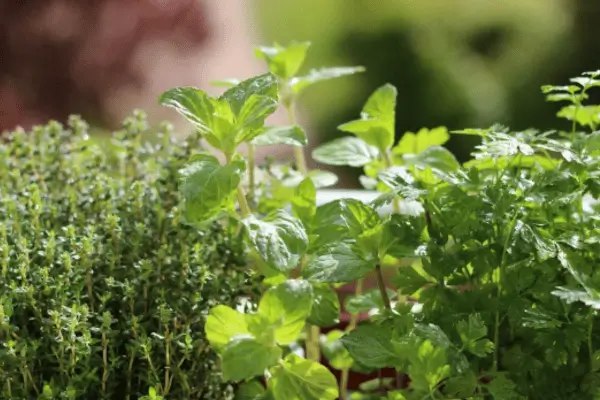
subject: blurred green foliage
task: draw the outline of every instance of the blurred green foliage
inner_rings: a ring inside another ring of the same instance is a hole
[[[313,138],[313,144],[343,135],[334,127],[357,116],[369,93],[384,82],[390,82],[399,88],[397,112],[397,135],[424,127],[446,126],[452,129],[467,126],[486,127],[498,121],[515,129],[524,129],[534,126],[545,130],[552,123],[557,110],[555,106],[541,101],[540,85],[550,82],[563,81],[578,71],[594,69],[600,67],[599,36],[594,33],[593,24],[600,14],[600,3],[581,0],[554,0],[536,1],[504,0],[500,2],[463,0],[422,0],[418,2],[391,0],[306,0],[299,2],[272,0],[257,0],[256,10],[264,35],[263,41],[311,40],[314,44],[306,68],[316,65],[365,65],[367,73],[352,79],[336,81],[312,89],[304,97],[302,105],[310,115],[317,138]],[[447,145],[461,159],[465,159],[473,144],[460,137]]]

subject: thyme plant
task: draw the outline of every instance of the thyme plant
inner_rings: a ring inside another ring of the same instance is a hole
[[[17,130],[6,137],[0,147],[0,397],[6,399],[223,399],[231,397],[232,387],[222,381],[215,357],[204,333],[205,316],[209,308],[218,304],[236,307],[238,296],[248,294],[252,288],[244,267],[241,244],[216,224],[201,231],[183,226],[178,188],[178,171],[186,160],[196,152],[198,137],[177,142],[167,124],[160,129],[158,141],[146,141],[144,136],[148,129],[143,113],[138,113],[124,122],[123,129],[115,133],[109,153],[89,140],[85,121],[72,116],[67,127],[53,121],[28,132]]]

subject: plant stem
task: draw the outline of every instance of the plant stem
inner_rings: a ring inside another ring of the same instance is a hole
[[[376,267],[377,278],[379,290],[381,294],[382,300],[385,307],[389,310],[391,310],[391,303],[389,297],[387,293],[387,288],[386,288],[380,264],[377,264]]]
[[[320,362],[320,348],[319,344],[320,334],[320,328],[315,325],[307,325],[307,340],[306,342],[307,358],[316,362]]]
[[[590,361],[590,367],[591,369],[594,363],[594,359],[593,342],[592,340],[593,338],[594,316],[595,310],[591,309],[590,311],[590,315],[587,336],[587,343]]]
[[[240,209],[241,216],[245,218],[246,217],[250,214],[250,209],[247,201],[245,192],[241,186],[238,186],[237,191],[237,198]],[[233,155],[225,153],[226,162],[229,163],[231,160],[232,156]]]
[[[303,147],[294,146],[294,152],[296,167],[299,172],[304,176],[306,175],[307,171],[306,161]],[[285,102],[285,108],[287,112],[289,120],[292,125],[296,125],[296,120],[293,111],[293,102]]]
[[[393,166],[393,162],[388,150],[387,149],[381,153],[383,153],[383,155],[384,161],[387,168],[391,168]],[[393,202],[392,200],[392,205],[394,213],[400,213],[400,206],[398,198],[394,198]]]
[[[493,370],[498,371],[499,340],[500,326],[501,323],[500,318],[500,300],[503,284],[504,267],[506,259],[507,250],[512,233],[516,224],[518,214],[516,212],[509,225],[509,229],[505,240],[498,273],[497,290],[498,305],[496,310],[495,319],[494,344],[493,365]]]
[[[248,158],[249,180],[249,191],[248,195],[251,201],[255,200],[254,199],[255,183],[255,151],[254,146],[250,143],[248,143]]]
[[[349,376],[349,368],[344,368],[341,373],[340,386],[340,399],[346,400],[348,397],[347,389]],[[350,322],[346,329],[346,332],[349,332],[356,328],[358,320],[358,314],[352,314]],[[363,278],[356,280],[355,296],[359,296],[362,295],[363,289]]]

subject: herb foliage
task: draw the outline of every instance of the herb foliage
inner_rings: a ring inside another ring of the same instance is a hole
[[[593,399],[600,396],[598,334],[596,311],[600,304],[600,282],[594,267],[598,259],[598,220],[594,207],[584,208],[584,197],[597,198],[600,159],[598,107],[584,104],[590,89],[600,85],[600,71],[585,73],[567,86],[543,86],[548,100],[569,102],[557,114],[572,121],[572,132],[511,131],[503,126],[449,132],[444,127],[408,132],[395,144],[396,88],[386,83],[370,95],[357,119],[338,126],[349,135],[315,149],[312,156],[321,163],[364,168],[361,183],[382,193],[371,205],[347,198],[316,207],[315,195],[324,174],[306,170],[300,150],[294,167],[269,165],[264,181],[244,180],[245,171],[256,173],[252,158],[245,162],[236,151],[239,145],[290,144],[299,149],[307,141],[293,121],[289,128],[273,128],[260,125],[278,102],[289,110],[295,94],[307,84],[356,69],[317,70],[303,77],[296,77],[309,46],[305,43],[257,49],[271,72],[237,83],[217,98],[193,88],[177,88],[163,94],[161,102],[180,111],[227,160],[223,166],[211,158],[210,165],[183,176],[183,187],[193,188],[194,197],[185,195],[187,223],[200,225],[224,215],[216,212],[216,202],[198,203],[197,196],[216,196],[233,229],[241,230],[251,254],[251,268],[263,278],[264,293],[255,311],[242,313],[221,304],[211,310],[206,327],[208,338],[221,357],[224,376],[240,384],[238,399],[312,400],[347,398],[348,369],[366,372],[391,367],[399,372],[397,383],[383,380],[360,393],[351,394],[353,399],[413,400],[418,399]],[[355,281],[357,292],[346,305],[354,317],[346,332],[334,331],[320,337],[318,328],[331,325],[340,308],[333,291],[338,285]],[[476,135],[482,140],[470,161],[461,165],[444,146],[451,135]],[[369,273],[377,274],[379,291],[362,293],[363,279]],[[342,374],[340,383],[319,363],[321,351]],[[382,268],[392,263],[397,270],[392,293],[383,278]],[[306,359],[293,352],[295,341],[306,341]],[[372,317],[357,324],[357,313],[368,308]],[[378,208],[391,203],[395,212],[380,217]],[[409,374],[409,387],[402,387],[400,374]]]
[[[176,140],[167,124],[160,129],[158,142],[147,141],[143,136],[149,129],[141,112],[124,121],[123,129],[114,134],[111,153],[89,140],[87,124],[75,116],[66,127],[54,122],[26,131],[20,130],[10,133],[0,149],[0,399],[223,399],[231,397],[232,387],[222,381],[216,357],[210,349],[204,328],[207,311],[217,304],[235,307],[239,296],[252,290],[251,281],[244,270],[241,244],[216,224],[199,231],[180,224],[183,217],[178,187],[179,171],[197,150],[198,136],[192,136],[186,141]]]

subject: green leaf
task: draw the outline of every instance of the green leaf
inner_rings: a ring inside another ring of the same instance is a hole
[[[402,361],[394,351],[391,342],[393,330],[393,324],[388,322],[380,324],[368,323],[362,324],[352,331],[341,338],[342,343],[351,355],[353,359],[367,367],[378,368],[392,367]]]
[[[276,76],[271,73],[267,73],[242,81],[237,85],[227,90],[220,98],[226,101],[229,105],[234,115],[238,117],[241,113],[244,106],[252,96],[262,96],[276,101],[278,98],[278,81]],[[248,108],[245,112],[246,113],[250,112]],[[258,100],[254,100],[252,102],[254,103]]]
[[[312,254],[310,255],[306,264],[302,271],[303,276],[307,279],[313,282],[342,283],[349,282],[363,277],[373,269],[378,262],[374,259],[363,255],[358,250],[351,242],[346,241],[322,246]]]
[[[340,309],[340,304],[337,292],[328,285],[318,284],[313,284],[314,299],[309,317],[307,318],[308,323],[322,327],[328,327],[339,323]]]
[[[600,122],[600,106],[594,105],[582,106],[568,105],[570,106],[563,107],[557,114],[558,117],[567,119],[567,120],[571,121],[575,120],[579,125],[584,126],[596,127]]]
[[[444,392],[450,394],[455,398],[471,398],[474,394],[478,386],[478,380],[476,375],[470,370],[464,375],[455,377],[451,377],[444,382]]]
[[[416,133],[410,132],[406,132],[402,137],[398,143],[392,150],[392,154],[396,155],[409,154],[418,154],[422,152],[426,149],[432,146],[441,146],[449,140],[450,136],[446,128],[444,127],[436,127],[438,128],[431,129],[423,128]],[[453,131],[453,133],[471,134],[472,130],[465,130],[463,131]],[[473,133],[477,133],[474,130]]]
[[[252,144],[256,146],[262,146],[277,145],[281,144],[299,147],[305,146],[307,143],[307,139],[306,134],[302,128],[296,125],[292,126],[276,127],[269,127],[265,128],[252,140]]]
[[[494,400],[525,400],[525,397],[520,396],[517,391],[515,383],[507,377],[505,373],[500,373],[495,376],[492,379],[485,387],[492,396]]]
[[[234,336],[241,335],[246,335],[250,333],[247,324],[245,315],[225,305],[218,305],[210,310],[209,314],[206,321],[205,330],[206,336],[212,348],[221,351],[229,342]]]
[[[276,336],[275,334],[277,325],[272,322],[269,316],[256,313],[254,314],[246,314],[246,320],[249,332],[257,341],[267,346],[274,346],[276,343]],[[285,283],[285,278],[281,281]]]
[[[403,294],[408,296],[412,295],[426,285],[432,283],[420,274],[411,266],[407,266],[399,269],[398,274],[394,277],[393,283]]]
[[[376,147],[370,146],[362,139],[354,137],[344,137],[332,141],[316,148],[312,153],[312,157],[317,161],[325,164],[341,166],[361,167],[372,161],[377,159],[379,152]]]
[[[282,78],[291,78],[296,74],[303,64],[305,60],[307,52],[311,44],[310,42],[294,42],[286,47],[276,44],[272,47],[263,46],[259,47],[255,50],[255,55],[260,59],[264,59],[267,63],[269,70],[276,75]]]
[[[254,381],[243,382],[238,388],[235,395],[234,400],[261,400],[265,399],[266,391],[264,387],[259,381],[253,380]]]
[[[213,116],[215,109],[212,100],[208,94],[203,91],[193,87],[177,87],[164,92],[159,97],[159,104],[173,108],[195,126],[198,131],[204,135],[212,132]]]
[[[478,357],[482,358],[494,351],[494,344],[489,340],[484,337],[487,335],[487,327],[479,315],[475,314],[470,314],[468,321],[461,320],[457,325],[457,330],[465,349]]]
[[[272,369],[272,377],[268,384],[272,389],[275,400],[336,400],[339,395],[338,387],[336,379],[330,371],[319,363],[304,359],[292,353],[287,355],[279,367]]]
[[[358,314],[370,311],[374,309],[382,309],[384,306],[380,291],[378,290],[371,290],[361,295],[355,295],[349,296],[345,299],[344,306],[345,311],[351,314]],[[386,288],[390,300],[396,299],[397,295],[395,291]]]
[[[328,171],[316,170],[310,170],[306,176],[296,171],[292,172],[289,177],[287,177],[281,180],[281,184],[286,187],[293,188],[297,187],[305,178],[310,178],[317,189],[331,186],[336,184],[338,180],[337,176],[333,173]]]
[[[338,126],[338,129],[347,132],[353,133],[368,144],[377,147],[381,152],[385,152],[393,145],[395,136],[395,111],[397,91],[395,87],[389,83],[377,89],[369,98],[363,108],[361,115],[361,119],[349,122]]]
[[[453,154],[445,148],[440,146],[430,146],[418,154],[412,155],[405,155],[404,160],[408,166],[413,165],[420,168],[430,167],[445,172],[453,172],[459,169],[460,165]]]
[[[596,309],[600,309],[600,294],[590,293],[586,291],[579,290],[575,290],[563,287],[557,287],[557,289],[551,292],[551,294],[558,297],[564,301],[568,304],[571,304],[577,302],[581,302],[591,307]]]
[[[353,360],[340,339],[345,335],[345,332],[338,330],[333,330],[321,337],[321,347],[323,354],[327,359],[332,367],[339,370],[352,367],[353,363]]]
[[[282,210],[277,210],[261,220],[252,215],[246,218],[242,221],[248,232],[251,244],[267,265],[282,272],[288,272],[297,267],[308,246],[308,239],[302,222]]]
[[[192,157],[189,163],[180,171],[181,179],[180,190],[184,199],[184,217],[187,222],[194,224],[199,224],[214,218],[221,210],[233,206],[233,196],[240,182],[246,166],[243,160],[236,159],[225,165],[221,165],[216,157],[206,154],[199,154]]]
[[[337,175],[329,171],[315,170],[310,171],[307,176],[313,181],[313,183],[317,189],[322,188],[329,187],[335,185],[338,181]]]
[[[264,124],[265,119],[277,109],[278,103],[276,99],[267,96],[259,95],[251,95],[245,102],[242,107],[237,116],[237,127],[244,130],[237,140],[237,144],[254,139],[261,131],[260,129]]]
[[[336,242],[343,238],[355,238],[365,231],[376,227],[380,222],[380,218],[374,209],[358,200],[350,199],[341,199],[326,203],[318,207],[314,219],[315,228],[312,233],[319,235],[321,242],[329,243]]]
[[[268,318],[271,324],[275,325],[275,337],[278,344],[285,345],[290,344],[297,339],[305,325],[306,320],[310,314],[313,300],[313,288],[309,282],[302,280],[289,280],[269,289],[263,296],[259,304],[258,313]]]
[[[299,218],[307,228],[309,230],[316,212],[316,188],[313,182],[310,178],[306,178],[299,184],[295,190],[295,194],[291,201],[292,205],[292,209],[294,217]]]
[[[211,85],[218,87],[225,87],[229,88],[237,85],[241,83],[241,80],[240,80],[236,78],[226,78],[228,79],[217,80],[211,81]]]
[[[282,351],[279,347],[275,346],[269,347],[257,341],[252,337],[239,337],[233,339],[226,347],[222,355],[222,362],[223,378],[227,381],[231,381],[236,382],[257,376],[262,376],[267,368],[271,367],[276,364],[281,359]]]
[[[359,66],[355,67],[336,67],[316,69],[311,69],[308,75],[299,77],[295,77],[290,80],[290,86],[294,94],[298,94],[307,87],[313,84],[321,81],[328,80],[364,72],[366,68]]]

